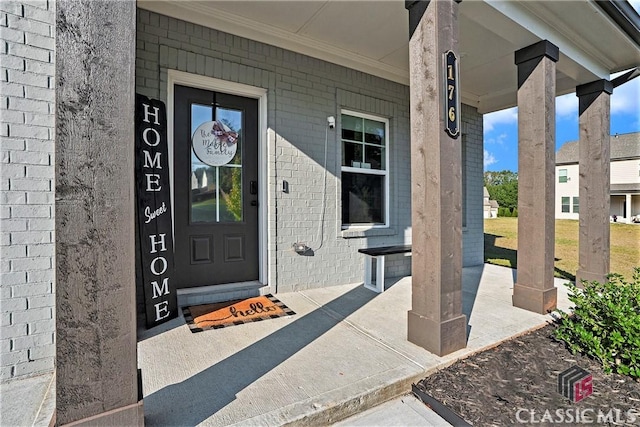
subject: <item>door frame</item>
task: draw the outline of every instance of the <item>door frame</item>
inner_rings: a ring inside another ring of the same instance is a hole
[[[268,176],[267,171],[268,147],[267,140],[267,89],[242,84],[176,70],[167,69],[167,118],[168,152],[171,198],[172,218],[175,222],[174,184],[173,180],[174,168],[174,85],[186,86],[250,98],[258,99],[258,193],[259,197],[258,214],[259,282],[264,285],[268,285],[268,234],[267,230],[268,224],[268,190],[267,182]],[[173,233],[175,242],[175,226],[172,222]]]

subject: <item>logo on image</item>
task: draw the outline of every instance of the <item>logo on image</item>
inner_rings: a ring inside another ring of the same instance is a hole
[[[592,374],[581,368],[575,365],[559,374],[558,379],[558,392],[575,403],[580,401],[587,397],[593,393],[593,389]]]

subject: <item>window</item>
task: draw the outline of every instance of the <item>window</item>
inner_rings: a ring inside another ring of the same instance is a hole
[[[579,213],[579,197],[573,197],[573,212],[575,213]]]
[[[194,103],[191,106],[191,136],[202,124],[210,124],[214,119],[220,121],[227,130],[235,135],[235,151],[230,151],[234,157],[228,159],[226,164],[219,166],[211,166],[203,162],[195,151],[191,149],[191,199],[190,222],[198,223],[243,222],[242,179],[242,135],[243,111],[225,108],[220,106],[202,105]]]
[[[344,227],[355,225],[387,226],[388,216],[388,121],[381,118],[347,111],[343,111],[341,116],[342,176],[342,223]]]
[[[559,183],[565,183],[568,181],[567,170],[568,169],[559,169]]]
[[[563,197],[561,198],[562,212],[565,213],[569,213],[570,211],[570,197]]]

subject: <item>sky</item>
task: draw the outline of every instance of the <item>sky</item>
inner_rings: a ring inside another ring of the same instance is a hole
[[[518,165],[517,142],[517,107],[484,115],[484,171],[497,171],[506,170],[517,171]],[[640,77],[639,77],[615,89],[611,97],[611,123],[610,128],[611,134],[621,134],[640,131]],[[556,150],[566,142],[578,140],[578,99],[574,92],[556,98]],[[640,0],[629,1],[640,12]],[[611,76],[612,79],[623,73],[618,73]]]

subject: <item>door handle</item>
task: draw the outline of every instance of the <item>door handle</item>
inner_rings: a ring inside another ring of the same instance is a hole
[[[258,201],[256,200],[252,200],[250,203],[251,206],[256,206],[257,208],[258,204]]]
[[[249,190],[251,195],[255,195],[258,194],[258,185],[257,181],[250,181],[250,186]]]

